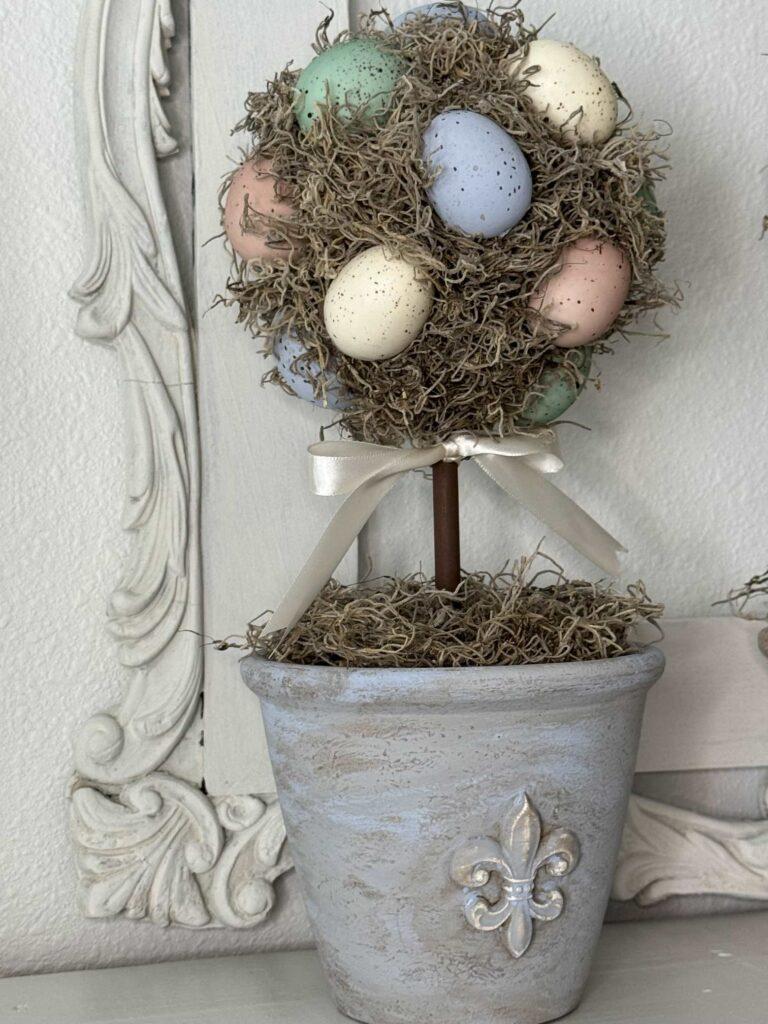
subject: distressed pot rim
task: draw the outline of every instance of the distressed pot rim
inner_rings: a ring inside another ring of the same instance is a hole
[[[351,710],[401,711],[405,706],[412,710],[462,711],[468,709],[535,709],[605,703],[622,697],[634,691],[645,693],[662,674],[666,660],[660,648],[649,646],[641,650],[614,658],[590,661],[482,667],[378,668],[347,668],[336,666],[319,666],[270,661],[253,654],[241,660],[241,672],[246,685],[259,697],[280,706],[304,706],[319,712],[347,707]]]

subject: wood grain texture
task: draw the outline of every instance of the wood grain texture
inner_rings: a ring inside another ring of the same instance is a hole
[[[198,326],[200,411],[203,458],[203,516],[202,534],[207,634],[219,637],[244,629],[247,620],[274,606],[309,553],[333,511],[333,502],[311,495],[306,447],[332,417],[273,388],[260,388],[260,378],[269,365],[259,353],[260,344],[235,322],[235,310],[208,307],[225,288],[230,261],[219,239],[203,244],[221,232],[216,196],[223,176],[239,159],[245,137],[230,138],[231,127],[241,118],[247,91],[259,88],[292,58],[299,67],[310,58],[316,26],[327,11],[319,4],[305,2],[282,5],[278,16],[271,0],[232,0],[226,4],[194,0],[191,5],[193,106],[196,196],[196,295],[200,314]],[[257,700],[240,684],[236,654],[222,654],[208,649],[205,667],[205,776],[209,794],[270,793],[274,788]],[[331,0],[337,32],[347,25],[346,1]]]
[[[0,1021],[24,1024],[204,1024],[349,1024],[332,1004],[315,951],[307,951],[179,962],[167,964],[0,980]],[[768,913],[730,917],[606,926],[601,939],[597,960],[582,1006],[567,1018],[570,1024],[735,1024],[765,1024],[768,993]]]
[[[459,463],[448,461],[435,464],[432,474],[433,494],[433,519],[435,563],[435,584],[438,589],[453,591],[459,585],[461,564],[460,545],[460,526],[458,484]]]

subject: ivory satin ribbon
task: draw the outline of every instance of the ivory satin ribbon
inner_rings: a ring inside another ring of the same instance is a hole
[[[292,627],[324,586],[377,506],[402,475],[412,470],[430,467],[441,461],[473,460],[499,487],[606,572],[614,576],[620,571],[618,552],[626,550],[587,513],[545,478],[564,467],[553,430],[542,430],[529,433],[515,433],[499,439],[458,434],[437,445],[422,449],[404,449],[353,441],[324,441],[311,445],[308,450],[312,458],[313,488],[318,495],[347,495],[300,572],[267,623],[265,634]]]

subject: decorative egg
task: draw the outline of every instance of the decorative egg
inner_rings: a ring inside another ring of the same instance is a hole
[[[227,237],[235,252],[243,259],[269,261],[285,258],[291,246],[264,217],[272,217],[290,220],[295,216],[295,208],[282,194],[286,188],[272,172],[272,160],[260,158],[243,163],[233,176],[226,197],[223,219],[223,226]]]
[[[523,426],[543,426],[557,419],[574,403],[585,386],[591,365],[592,351],[588,346],[576,350],[568,359],[569,366],[561,364],[544,372],[538,388],[529,396],[522,413],[518,418],[518,423]]]
[[[295,331],[289,330],[280,335],[274,343],[273,352],[280,377],[293,391],[298,398],[318,406],[338,410],[348,409],[351,404],[351,398],[330,364],[323,370],[317,360],[307,353]],[[314,380],[320,380],[322,385],[317,394],[313,384]]]
[[[479,9],[454,2],[433,2],[419,5],[395,17],[392,24],[396,28],[401,27],[418,16],[425,16],[439,21],[454,20],[464,24],[471,23],[477,23],[483,26],[483,30],[489,31],[491,24],[486,14]]]
[[[433,117],[423,136],[423,157],[433,173],[439,171],[437,178],[427,191],[433,209],[448,227],[473,235],[492,237],[503,235],[519,223],[529,210],[532,198],[532,180],[528,162],[515,140],[493,120],[473,111],[451,110]]]
[[[379,119],[389,105],[392,91],[402,74],[405,66],[399,57],[369,38],[356,38],[336,43],[316,56],[298,77],[295,111],[300,128],[306,132],[317,118],[319,105],[331,104],[338,106],[338,116],[345,120],[351,118],[358,108],[364,108],[364,118],[371,120]]]
[[[556,341],[557,346],[568,347],[592,344],[607,334],[620,313],[628,297],[632,280],[631,264],[623,251],[611,243],[593,237],[580,240],[564,250],[558,262],[558,270],[532,298],[531,307],[554,323],[569,328]]]
[[[601,144],[612,136],[616,129],[618,118],[618,99],[615,89],[597,62],[573,45],[550,39],[536,39],[531,42],[524,56],[511,59],[508,65],[511,73],[519,74],[531,83],[522,95],[535,113],[566,141],[587,144]],[[539,67],[536,71],[528,72],[532,67]]]
[[[389,359],[403,351],[417,338],[429,317],[433,300],[433,287],[430,281],[422,277],[412,264],[387,252],[383,246],[375,246],[358,254],[343,267],[328,289],[324,304],[325,325],[334,344],[340,351],[353,358],[367,361]]]
[[[647,179],[637,193],[639,197],[648,210],[657,216],[661,216],[662,212],[659,207],[653,182]]]

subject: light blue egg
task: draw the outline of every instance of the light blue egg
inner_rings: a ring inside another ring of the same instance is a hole
[[[280,335],[274,344],[273,349],[278,372],[283,381],[291,388],[298,398],[318,406],[343,411],[351,406],[351,398],[331,367],[322,370],[318,361],[310,357],[294,331],[290,330]],[[321,394],[317,396],[311,379],[323,379],[325,386]]]
[[[464,5],[454,2],[433,2],[419,5],[397,16],[393,21],[393,26],[397,29],[420,14],[441,21],[452,19],[464,23],[465,14],[468,22],[484,23],[484,31],[492,30],[491,24],[486,14],[474,7]]]
[[[515,140],[492,119],[473,111],[451,110],[438,115],[431,121],[423,136],[423,158],[433,172],[439,171],[439,175],[428,191],[431,206],[447,226],[472,235],[495,237],[503,235],[519,223],[529,210],[532,199],[532,179],[528,162]]]

